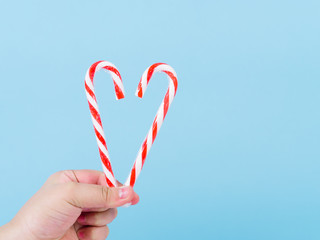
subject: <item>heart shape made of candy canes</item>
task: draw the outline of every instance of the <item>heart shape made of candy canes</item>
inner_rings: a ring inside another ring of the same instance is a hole
[[[169,78],[169,86],[165,96],[158,110],[152,125],[146,137],[141,146],[135,161],[128,177],[124,185],[133,187],[141,171],[148,153],[154,141],[166,115],[169,107],[172,102],[176,92],[178,84],[177,79],[177,75],[172,67],[164,63],[156,63],[146,69],[141,78],[135,95],[142,98],[146,90],[148,83],[155,72],[163,72],[167,74]],[[114,83],[116,96],[117,100],[124,98],[124,88],[120,73],[112,63],[105,61],[98,61],[92,65],[88,70],[85,77],[85,89],[95,133],[103,168],[106,178],[107,183],[109,187],[117,187],[117,182],[113,173],[102,124],[96,98],[95,96],[93,79],[96,72],[102,69],[108,70],[112,77]]]

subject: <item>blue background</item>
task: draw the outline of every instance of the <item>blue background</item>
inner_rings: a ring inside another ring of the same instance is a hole
[[[320,69],[320,5],[318,1],[84,1],[1,1],[0,14],[0,55],[1,87],[0,102],[1,112],[0,127],[1,171],[0,178],[1,204],[0,225],[9,221],[23,204],[37,191],[50,174],[63,169],[101,169],[99,156],[84,90],[84,75],[89,66],[97,60],[107,60],[113,62],[121,72],[126,91],[126,99],[116,102],[110,75],[100,71],[95,78],[97,96],[115,174],[120,180],[125,181],[139,148],[150,126],[168,85],[165,75],[157,74],[152,80],[144,98],[140,100],[133,95],[142,73],[153,62],[167,62],[177,71],[179,83],[178,92],[135,187],[142,200],[137,206],[119,209],[119,216],[110,226],[110,239],[320,239],[320,111]]]

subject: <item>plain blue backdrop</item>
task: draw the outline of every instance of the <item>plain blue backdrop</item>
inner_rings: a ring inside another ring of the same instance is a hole
[[[137,206],[119,209],[118,217],[110,226],[110,239],[280,239],[320,239],[320,93],[320,5],[320,1],[275,1],[77,1],[0,1],[0,53],[1,89],[0,100],[1,198],[0,225],[9,221],[19,209],[41,186],[50,174],[63,169],[101,169],[99,156],[84,90],[84,78],[87,68],[97,60],[107,60],[113,62],[121,72],[126,92],[126,99],[115,101],[112,80],[105,72],[98,73],[95,79],[97,96],[115,174],[121,181],[125,179],[168,86],[166,76],[158,73],[152,80],[142,101],[133,95],[141,75],[148,66],[156,62],[167,62],[177,71],[179,85],[177,94],[135,187],[142,200]]]

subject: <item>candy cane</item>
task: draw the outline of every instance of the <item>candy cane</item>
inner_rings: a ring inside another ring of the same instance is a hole
[[[140,80],[138,87],[136,91],[136,96],[142,98],[146,90],[148,84],[152,76],[156,72],[163,72],[167,74],[169,78],[169,87],[165,96],[157,112],[156,116],[150,129],[139,151],[136,159],[133,166],[125,185],[134,187],[135,182],[141,171],[145,161],[147,155],[155,139],[160,128],[167,113],[169,107],[172,102],[176,92],[178,84],[177,79],[176,73],[172,67],[166,64],[162,63],[156,63],[147,68],[143,74]]]
[[[101,69],[108,70],[112,77],[114,83],[116,96],[116,100],[124,98],[124,89],[120,73],[117,69],[112,63],[105,61],[98,61],[91,66],[88,70],[86,74],[85,81],[85,86],[86,94],[89,105],[89,107],[94,128],[98,145],[100,156],[102,162],[102,166],[106,177],[107,183],[109,187],[113,187],[118,186],[114,176],[109,158],[109,154],[108,152],[103,129],[101,119],[98,108],[97,101],[95,96],[93,80],[95,73]]]

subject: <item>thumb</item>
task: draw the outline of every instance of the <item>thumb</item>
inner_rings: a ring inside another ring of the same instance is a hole
[[[131,202],[135,195],[132,187],[125,186],[117,188],[110,188],[105,186],[92,184],[76,183],[72,182],[67,184],[67,199],[68,202],[75,206],[83,209],[88,208],[116,208]]]

